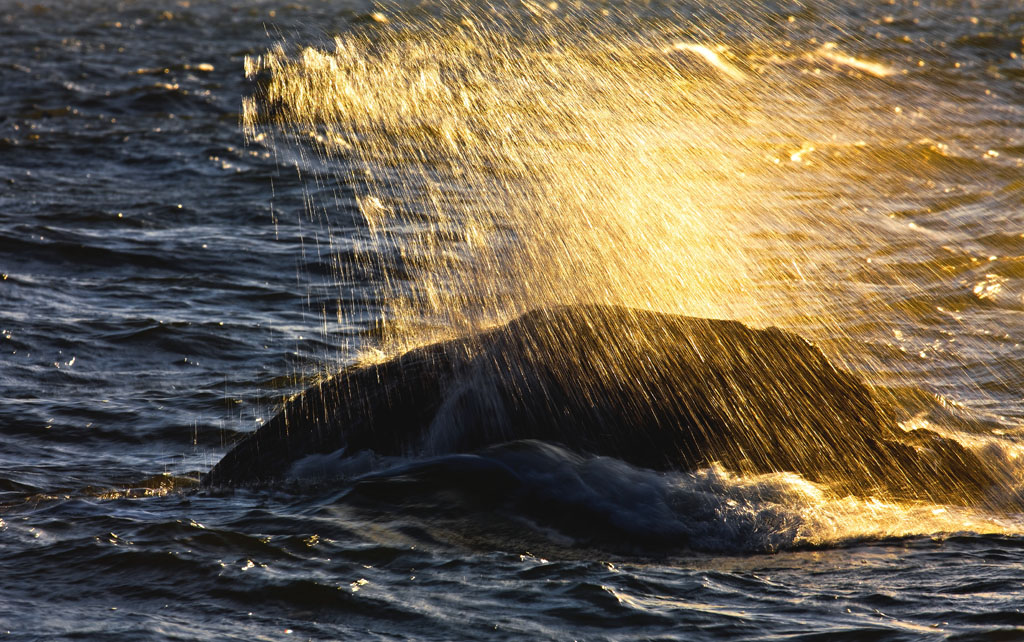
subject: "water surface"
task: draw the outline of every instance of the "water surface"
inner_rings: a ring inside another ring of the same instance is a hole
[[[0,432],[0,628],[12,639],[397,639],[1013,639],[1024,635],[1021,552],[1024,517],[1015,511],[835,498],[792,473],[745,478],[718,468],[665,475],[543,444],[509,445],[481,455],[328,461],[343,479],[231,491],[187,488],[238,437],[268,419],[286,396],[345,365],[500,320],[535,305],[594,300],[785,327],[812,340],[837,362],[932,409],[920,422],[971,445],[1017,480],[1024,405],[1024,14],[1015,2],[834,3],[425,5],[324,2],[82,2],[0,2]],[[284,78],[308,79],[320,113],[298,100],[266,101],[258,89]],[[312,73],[342,54],[354,92],[339,103],[345,85]],[[512,501],[499,491],[494,461],[513,466],[523,482]]]

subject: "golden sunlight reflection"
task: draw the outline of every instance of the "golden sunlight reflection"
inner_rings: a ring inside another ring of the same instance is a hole
[[[251,129],[270,116],[295,137],[311,137],[321,153],[346,159],[362,174],[360,208],[377,246],[397,253],[410,278],[387,293],[394,341],[410,341],[408,323],[424,322],[457,334],[543,305],[583,301],[609,303],[713,317],[751,316],[754,300],[739,231],[744,213],[758,208],[758,195],[742,188],[753,155],[736,133],[744,117],[734,105],[747,99],[713,81],[685,73],[685,64],[660,50],[621,43],[548,44],[534,49],[487,32],[459,25],[428,31],[425,39],[338,37],[332,51],[308,48],[291,57],[280,48],[246,62],[251,77],[270,72],[262,101],[246,101],[246,122]],[[677,45],[711,60],[731,77],[740,74],[705,46]]]

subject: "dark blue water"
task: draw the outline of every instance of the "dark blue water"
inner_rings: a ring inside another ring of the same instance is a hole
[[[239,435],[257,428],[287,396],[380,346],[392,283],[358,256],[369,237],[356,200],[366,189],[356,178],[328,187],[314,179],[330,163],[269,138],[246,142],[240,123],[243,96],[252,94],[242,63],[278,42],[321,44],[333,33],[370,33],[449,14],[448,7],[331,2],[0,2],[0,548],[0,633],[11,639],[585,639],[1024,640],[1024,516],[1014,512],[836,498],[791,473],[745,478],[717,468],[687,473],[657,473],[539,443],[505,445],[477,455],[316,461],[342,475],[336,482],[289,482],[273,488],[208,491],[191,487]],[[769,319],[817,341],[829,354],[873,381],[939,394],[952,419],[936,426],[984,453],[1018,480],[1024,402],[1024,13],[1015,1],[972,3],[685,5],[608,6],[610,27],[579,18],[573,29],[633,33],[646,45],[662,37],[725,44],[749,56],[741,68],[784,80],[771,108],[792,115],[767,141],[794,173],[744,176],[762,194],[773,225],[738,239],[765,259],[749,293]],[[820,47],[828,40],[850,59],[883,62],[897,72],[881,79]],[[837,140],[821,132],[848,123]],[[502,470],[517,474],[513,493]]]

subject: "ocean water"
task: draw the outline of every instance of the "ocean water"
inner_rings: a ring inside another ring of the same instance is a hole
[[[0,1],[0,487],[0,634],[9,639],[521,639],[1024,640],[1024,515],[1020,514],[1024,379],[1024,12],[1018,2],[449,3],[247,2]],[[973,447],[1009,480],[983,508],[835,496],[791,471],[746,477],[720,467],[665,474],[539,442],[502,443],[483,451],[397,458],[330,455],[302,462],[288,482],[261,488],[199,490],[197,481],[238,438],[269,419],[284,400],[326,373],[495,322],[534,306],[596,300],[782,327],[814,341],[834,362],[887,389],[924,425]]]

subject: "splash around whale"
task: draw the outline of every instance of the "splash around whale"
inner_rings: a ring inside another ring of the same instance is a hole
[[[533,440],[557,444],[579,453],[614,457],[638,467],[660,470],[694,470],[714,463],[741,473],[795,472],[838,493],[961,503],[979,503],[1000,480],[970,449],[928,430],[905,431],[897,424],[897,411],[855,376],[833,366],[819,350],[801,338],[776,328],[752,329],[738,322],[687,317],[612,306],[588,305],[536,310],[484,333],[421,347],[379,364],[351,368],[295,396],[264,426],[240,440],[202,480],[208,486],[259,484],[286,478],[293,464],[306,456],[343,450],[349,456],[369,449],[382,456],[471,452],[508,441]]]

